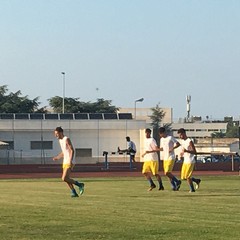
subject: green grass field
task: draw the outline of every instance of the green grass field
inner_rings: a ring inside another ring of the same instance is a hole
[[[144,178],[92,178],[84,179],[86,186],[84,196],[72,199],[66,185],[58,179],[12,180],[0,180],[0,205],[1,209],[0,232],[0,240],[16,240],[40,239],[48,240],[63,239],[82,239],[86,240],[107,239],[139,239],[190,240],[213,239],[222,240],[240,240],[240,176],[203,176],[201,187],[196,193],[189,193],[186,182],[183,183],[179,192],[170,191],[170,185],[164,177],[165,191],[154,190],[147,193],[148,184]]]

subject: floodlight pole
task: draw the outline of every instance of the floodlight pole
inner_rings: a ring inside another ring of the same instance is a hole
[[[62,107],[62,113],[65,113],[65,72],[61,72],[61,73],[63,76],[63,92]]]
[[[136,120],[136,103],[139,102],[143,102],[144,98],[140,98],[140,99],[135,100],[134,111],[134,117]]]

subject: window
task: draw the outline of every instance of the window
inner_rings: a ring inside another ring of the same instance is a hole
[[[92,149],[91,148],[87,149],[89,148],[78,148],[80,149],[75,149],[75,156],[78,157],[92,157]]]
[[[53,142],[51,141],[31,141],[31,148],[32,150],[47,149],[53,149]]]

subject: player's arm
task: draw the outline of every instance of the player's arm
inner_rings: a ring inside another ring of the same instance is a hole
[[[197,154],[197,152],[194,144],[191,140],[189,144],[190,146],[190,150],[184,149],[184,153],[185,152],[192,154]]]
[[[70,139],[68,137],[66,141],[67,146],[70,150],[70,158],[72,162],[74,155],[74,149]]]
[[[154,145],[153,147],[152,145],[152,150],[146,150],[142,155],[143,158],[146,154],[151,153],[162,151],[162,148],[160,148],[156,145]]]
[[[62,157],[63,159],[63,152],[62,152],[57,155],[58,156],[53,157],[53,160],[56,161],[61,159]]]
[[[177,148],[181,145],[180,144],[177,140],[174,144],[173,148],[169,149],[169,152],[175,151],[173,150]]]

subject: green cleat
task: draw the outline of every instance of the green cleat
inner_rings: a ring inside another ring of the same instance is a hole
[[[198,181],[196,183],[196,189],[199,189],[201,181],[199,178]]]
[[[78,185],[79,189],[79,193],[81,196],[84,192],[84,183],[79,183],[79,187]]]
[[[179,180],[176,185],[176,189],[174,190],[178,191],[180,188],[182,182],[180,181],[182,180]]]

